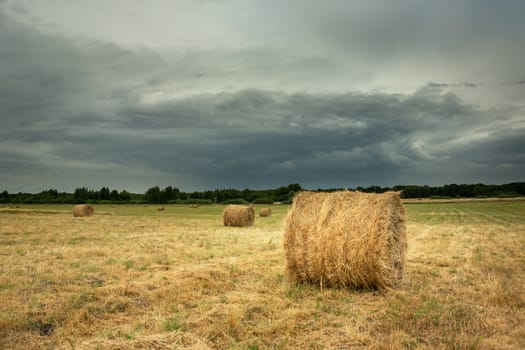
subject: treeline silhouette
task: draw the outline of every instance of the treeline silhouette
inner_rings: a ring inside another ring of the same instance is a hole
[[[39,193],[10,193],[6,191],[0,192],[0,203],[68,203],[72,204],[79,203],[117,204],[121,203],[132,204],[211,204],[215,203],[232,204],[242,204],[253,203],[268,204],[276,202],[290,203],[295,193],[303,190],[300,184],[294,183],[274,189],[260,190],[252,190],[247,188],[243,190],[233,189],[220,189],[203,191],[185,192],[176,187],[169,186],[162,189],[158,186],[151,187],[144,194],[132,193],[125,190],[120,191],[106,187],[96,190],[89,189],[85,187],[77,188],[73,193],[59,192],[55,189],[45,190]],[[387,191],[402,191],[402,198],[461,198],[514,197],[525,196],[525,182],[515,182],[501,185],[471,184],[449,184],[442,186],[401,185],[390,187],[372,186],[368,187],[316,189],[309,190],[330,192],[345,189],[371,193],[381,193]]]

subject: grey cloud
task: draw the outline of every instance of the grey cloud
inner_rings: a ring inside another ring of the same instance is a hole
[[[478,84],[473,83],[469,82],[453,83],[442,83],[434,82],[430,82],[426,85],[432,88],[447,88],[451,87],[468,88],[474,88],[478,86]]]
[[[369,67],[371,76],[392,76],[399,85],[402,79],[416,81],[421,85],[424,81],[418,79],[434,80],[439,79],[469,81],[473,80],[493,83],[515,77],[517,72],[523,73],[521,58],[525,53],[525,48],[522,33],[525,29],[521,16],[525,11],[525,5],[521,0],[507,1],[504,7],[489,1],[468,1],[454,2],[446,1],[405,2],[393,4],[389,1],[358,2],[338,1],[330,1],[331,7],[325,3],[310,2],[310,6],[302,6],[302,10],[298,10],[308,21],[297,20],[300,25],[305,25],[309,29],[300,29],[299,33],[308,32],[308,36],[296,40],[312,46],[312,41],[317,41],[314,47],[344,56],[347,61],[365,71]]]
[[[498,151],[503,149],[510,158],[523,159],[523,153],[518,146],[511,148],[518,140],[514,138],[507,142],[501,141],[509,136],[501,130],[492,130],[490,144],[453,146],[455,141],[473,130],[474,121],[481,122],[479,115],[485,114],[461,103],[457,97],[420,91],[412,95],[375,95],[351,94],[332,95],[288,94],[276,92],[250,90],[229,94],[210,95],[172,101],[155,105],[141,105],[131,109],[125,104],[115,107],[114,113],[119,116],[104,128],[71,125],[60,130],[60,141],[41,137],[38,143],[49,146],[32,157],[53,160],[52,164],[67,163],[73,154],[77,163],[96,164],[116,172],[140,168],[146,174],[150,171],[171,175],[175,185],[179,177],[188,182],[178,185],[192,188],[225,187],[261,187],[294,181],[313,186],[349,186],[377,181],[384,184],[405,183],[400,173],[407,168],[423,168],[448,163],[451,159],[460,163],[465,156],[473,164],[486,167],[497,165],[500,159]],[[40,135],[52,135],[55,130],[39,130]],[[514,163],[515,171],[523,168],[523,163]],[[129,110],[140,110],[133,115]],[[493,151],[491,145],[499,145]]]
[[[145,169],[155,169],[162,173],[194,179],[185,185],[191,187],[207,186],[228,187],[272,186],[276,183],[297,181],[314,186],[334,185],[348,186],[376,181],[392,184],[405,182],[399,174],[403,169],[424,167],[430,164],[461,161],[463,144],[454,149],[454,141],[473,130],[473,121],[480,122],[479,111],[461,103],[461,99],[449,94],[433,94],[423,89],[412,95],[380,95],[348,94],[332,95],[286,94],[278,92],[250,90],[236,93],[211,95],[178,100],[152,105],[141,105],[131,109],[126,105],[116,108],[115,113],[121,116],[121,121],[106,129],[74,127],[62,130],[62,143],[54,143],[48,154],[67,160],[72,146],[78,159],[123,167],[130,163]],[[489,152],[490,148],[477,147],[483,159],[469,156],[469,161],[484,166],[495,164],[497,152]],[[523,156],[518,147],[506,150],[518,158]],[[495,129],[490,135],[496,140],[505,135]]]
[[[504,83],[503,85],[517,86],[521,85],[525,85],[525,80],[521,80],[521,81],[512,82],[508,83]]]
[[[153,185],[174,185],[186,190],[222,187],[273,187],[293,182],[312,187],[462,182],[500,182],[521,180],[525,169],[523,145],[524,111],[519,105],[480,107],[465,100],[460,92],[480,90],[481,83],[471,83],[469,77],[426,79],[416,91],[408,93],[362,92],[342,87],[369,76],[369,67],[364,72],[345,62],[345,57],[322,53],[321,46],[313,45],[312,50],[302,55],[305,43],[298,39],[297,50],[279,52],[277,47],[242,47],[232,50],[216,48],[172,49],[159,52],[149,49],[125,49],[117,45],[93,41],[63,38],[42,33],[14,21],[0,12],[0,65],[0,168],[10,170],[0,173],[0,183],[8,189],[37,191],[47,187],[70,190],[77,186],[124,188],[140,192]],[[355,48],[356,55],[383,54],[381,46],[367,52],[364,38]]]
[[[464,147],[461,151],[469,160],[488,166],[492,165],[525,166],[525,141],[523,136],[525,135],[525,125],[514,129],[494,130],[494,131],[473,141]]]

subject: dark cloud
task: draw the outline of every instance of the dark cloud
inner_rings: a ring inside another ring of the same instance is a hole
[[[473,83],[469,82],[453,83],[446,83],[430,82],[426,85],[432,88],[451,88],[449,87],[458,88],[474,88],[478,86],[478,84]]]
[[[424,80],[415,91],[398,93],[340,88],[340,81],[366,79],[371,71],[344,70],[356,62],[342,63],[345,57],[319,54],[321,46],[314,46],[311,52],[298,55],[301,50],[280,52],[276,47],[260,47],[171,49],[161,52],[146,48],[126,48],[113,44],[83,39],[70,39],[44,33],[17,22],[0,11],[0,149],[0,185],[10,191],[37,191],[50,187],[70,191],[79,186],[98,188],[106,186],[140,192],[154,185],[174,185],[186,190],[226,187],[268,188],[296,182],[308,187],[351,187],[360,185],[441,184],[452,182],[502,182],[522,180],[525,168],[523,135],[525,131],[523,105],[502,103],[487,107],[468,102],[460,93],[490,88],[490,84],[472,83],[468,78]],[[380,24],[367,36],[383,44],[392,40],[391,34],[381,34],[382,30],[393,26],[408,40],[417,39],[417,33],[407,33],[411,23],[398,27],[379,8],[362,8],[355,11],[369,11],[388,22]],[[367,48],[365,37],[354,40],[355,50],[379,60],[397,45]],[[358,20],[351,28],[326,28],[342,35],[356,29],[355,37],[363,33]],[[410,58],[420,44],[401,43]],[[456,46],[440,37],[443,46]],[[428,9],[412,8],[429,16]],[[399,19],[406,8],[392,16]],[[342,44],[337,50],[350,49]],[[434,15],[440,19],[447,13]]]
[[[31,162],[59,167],[69,163],[81,173],[83,166],[117,174],[129,169],[143,173],[146,178],[151,171],[171,178],[173,184],[191,188],[229,187],[270,187],[296,181],[312,187],[362,185],[375,183],[388,184],[405,183],[404,170],[413,169],[413,182],[421,169],[454,163],[465,169],[464,159],[472,170],[505,166],[508,176],[517,176],[523,168],[523,153],[516,137],[509,139],[507,134],[497,126],[483,138],[476,138],[477,122],[486,125],[490,120],[487,113],[464,104],[455,95],[435,93],[423,89],[411,95],[368,95],[355,93],[334,95],[288,94],[267,91],[247,90],[235,93],[201,96],[155,104],[123,104],[115,107],[106,124],[88,123],[50,130],[26,128],[28,147],[45,146],[42,153],[14,156],[22,165]],[[440,178],[448,182],[455,179],[441,169]],[[475,138],[465,145],[461,140],[473,133]],[[26,148],[15,145],[14,150]]]
[[[525,80],[520,80],[522,81],[518,81],[502,84],[505,85],[516,86],[525,85]]]

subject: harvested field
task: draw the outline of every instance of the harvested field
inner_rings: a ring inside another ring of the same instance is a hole
[[[283,243],[284,221],[288,206],[274,204],[271,217],[256,221],[253,226],[236,228],[222,226],[223,206],[200,206],[199,211],[185,206],[166,205],[169,215],[157,211],[155,206],[93,206],[97,215],[84,220],[72,217],[71,206],[22,205],[17,209],[0,208],[0,349],[327,349],[525,349],[525,202],[503,202],[424,203],[406,204],[408,249],[405,266],[406,278],[399,288],[390,291],[323,289],[316,285],[293,285],[286,277]]]

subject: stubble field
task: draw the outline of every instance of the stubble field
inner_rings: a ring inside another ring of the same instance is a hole
[[[158,212],[155,206],[121,206],[95,205],[95,217],[73,218],[70,206],[23,205],[18,208],[0,208],[0,349],[419,349],[525,349],[525,201],[504,202],[406,203],[408,247],[405,280],[399,289],[390,291],[321,289],[317,286],[293,286],[284,274],[283,222],[288,206],[271,206],[273,213],[269,218],[256,217],[255,225],[247,228],[222,227],[222,205],[195,208],[165,205],[166,211]]]

